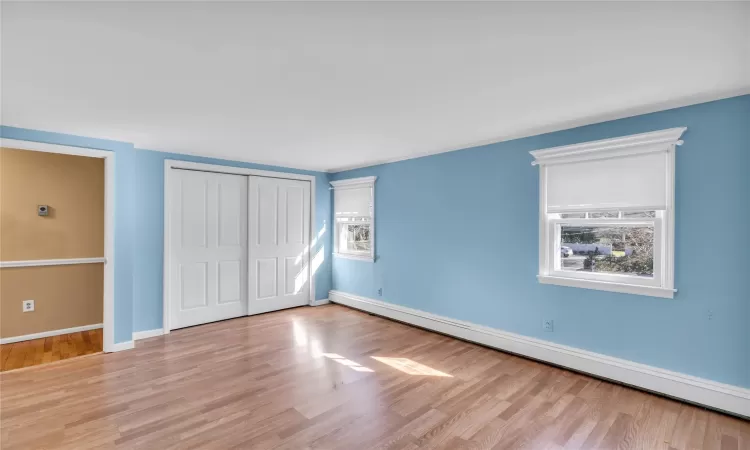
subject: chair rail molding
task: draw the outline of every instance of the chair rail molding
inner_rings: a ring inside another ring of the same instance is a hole
[[[0,261],[0,268],[25,267],[56,266],[59,265],[95,264],[93,263],[106,263],[106,258],[102,257],[96,257],[94,258],[78,258],[60,259],[38,260],[5,261]]]

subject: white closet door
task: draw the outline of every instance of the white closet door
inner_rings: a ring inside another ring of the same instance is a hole
[[[310,183],[305,181],[249,176],[249,269],[249,315],[309,304],[309,297],[310,256],[308,251],[310,231]]]
[[[170,230],[171,234],[170,249],[170,297],[170,328],[174,329],[247,315],[247,177],[243,176],[173,169],[171,187]]]

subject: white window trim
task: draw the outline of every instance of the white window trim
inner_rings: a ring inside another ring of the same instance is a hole
[[[674,287],[674,237],[675,225],[674,202],[675,146],[683,144],[679,139],[687,128],[682,127],[610,139],[539,150],[529,152],[535,159],[532,165],[540,165],[539,236],[539,266],[538,279],[540,283],[666,298],[672,298],[677,290]],[[640,223],[651,222],[655,224],[655,258],[660,255],[661,266],[654,270],[655,285],[637,284],[631,279],[626,282],[618,282],[613,278],[605,276],[597,279],[575,277],[563,272],[554,270],[555,258],[554,250],[560,251],[556,240],[555,229],[558,223],[574,223],[577,219],[551,219],[546,210],[546,201],[547,189],[546,183],[547,167],[551,165],[622,157],[653,152],[664,152],[668,153],[667,175],[668,193],[666,210],[658,213],[656,220],[648,219],[616,220],[601,219],[607,223],[622,223],[627,222]],[[656,226],[661,223],[658,232]]]
[[[370,238],[371,242],[369,254],[365,253],[355,253],[341,252],[339,249],[339,222],[336,221],[335,212],[335,203],[333,206],[334,216],[333,220],[334,238],[334,247],[333,256],[340,258],[373,262],[375,261],[375,186],[376,176],[355,178],[335,181],[330,182],[333,190],[340,189],[348,189],[368,187],[370,188],[372,207],[370,213]]]

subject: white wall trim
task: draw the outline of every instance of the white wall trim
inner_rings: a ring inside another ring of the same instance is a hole
[[[190,157],[190,156],[210,159],[227,161],[229,163],[233,162],[240,163],[277,168],[281,171],[286,169],[309,172],[328,173],[326,167],[316,166],[302,166],[292,165],[276,160],[262,160],[246,158],[236,155],[231,155],[224,153],[211,153],[199,151],[187,151],[171,148],[164,148],[154,147],[147,144],[144,145],[138,142],[132,142],[136,151],[154,151]]]
[[[330,180],[330,184],[335,188],[356,187],[362,187],[362,185],[374,185],[375,181],[377,180],[377,176],[369,176],[367,177],[354,178],[331,181]]]
[[[364,255],[344,253],[338,252],[334,252],[332,257],[338,258],[370,262],[374,262],[375,259],[373,254]]]
[[[138,331],[133,333],[133,341],[154,337],[164,335],[164,331],[161,327],[157,329]]]
[[[48,331],[13,337],[4,338],[0,339],[0,344],[8,344],[25,341],[73,333],[98,329],[103,328],[103,323],[94,324]]]
[[[313,307],[325,305],[330,303],[330,300],[326,298],[327,299],[321,299],[313,301],[310,302],[309,306],[313,306]]]
[[[556,276],[537,275],[538,281],[542,284],[549,284],[563,286],[598,290],[648,296],[672,299],[677,290],[673,289],[652,286],[618,283],[613,282],[593,280],[580,278],[572,278]]]
[[[271,171],[230,166],[175,160],[166,159],[164,165],[170,168],[192,170],[230,174],[253,176],[259,176],[308,181],[314,181],[316,177],[312,175],[298,174],[294,173]]]
[[[41,142],[20,140],[4,138],[0,138],[0,147],[16,149],[49,153],[54,153],[81,156],[100,158],[106,158],[114,153],[112,151],[100,150],[88,148],[45,143]]]
[[[169,308],[170,290],[169,274],[170,268],[170,253],[169,244],[170,228],[169,213],[171,209],[171,199],[169,187],[171,182],[171,169],[183,169],[251,176],[259,176],[306,181],[310,182],[310,226],[309,247],[318,241],[316,227],[316,177],[312,175],[299,174],[237,167],[166,159],[164,163],[164,239],[163,262],[163,334],[169,334],[171,329],[170,324],[170,312]],[[308,248],[307,255],[308,260],[309,302],[315,302],[315,275],[312,271],[312,248]]]
[[[68,265],[85,264],[102,263],[106,263],[106,258],[102,257],[97,258],[83,258],[61,259],[39,260],[11,261],[0,261],[0,268],[25,267],[54,266],[59,265]]]
[[[104,351],[108,353],[112,352],[116,352],[133,349],[135,346],[133,339],[128,341],[123,342],[119,343],[116,343],[111,346],[109,350]]]
[[[614,138],[537,150],[529,152],[536,159],[531,165],[544,164],[559,164],[617,157],[668,150],[673,146],[683,144],[679,139],[687,128],[681,127]]]
[[[51,144],[39,142],[0,138],[0,147],[42,152],[63,154],[99,158],[103,158],[105,166],[105,182],[104,193],[105,197],[104,210],[104,274],[103,317],[103,347],[105,352],[115,351],[114,335],[115,317],[114,309],[115,257],[115,177],[116,157],[115,152],[80,147]]]
[[[750,418],[750,389],[721,383],[580,349],[445,317],[377,300],[337,291],[330,291],[329,298],[333,302],[484,345],[557,365],[658,393],[668,396]]]

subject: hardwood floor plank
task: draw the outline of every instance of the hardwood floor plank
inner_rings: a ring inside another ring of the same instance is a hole
[[[83,332],[76,336],[58,336],[0,349],[0,361],[5,372],[0,373],[0,439],[3,450],[39,448],[62,449],[110,448],[177,449],[413,449],[571,449],[584,448],[659,449],[749,449],[750,424],[746,421],[542,364],[334,305],[311,308],[300,308],[189,328],[137,342],[135,350],[43,363],[89,352],[101,344],[101,330]],[[40,365],[17,371],[7,370],[25,365],[28,360]]]
[[[101,352],[103,348],[103,338],[101,329],[97,329],[19,342],[0,345],[0,372],[34,366],[64,359]]]

